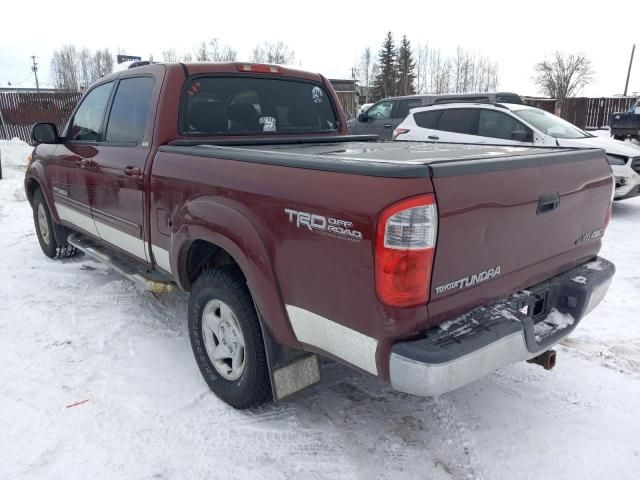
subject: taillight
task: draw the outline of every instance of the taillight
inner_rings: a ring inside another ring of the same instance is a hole
[[[399,135],[408,133],[410,131],[409,129],[401,128],[396,128],[393,132],[392,139],[395,140]]]
[[[609,207],[606,213],[605,218],[603,229],[604,230],[606,230],[609,224],[612,214],[612,209],[615,193],[616,186],[616,182],[615,177],[612,177],[612,190]]]
[[[428,301],[437,230],[437,210],[434,194],[427,194],[401,201],[383,210],[378,221],[376,245],[376,288],[379,299],[388,306],[399,307],[408,307],[426,303]]]
[[[611,202],[606,213],[603,230],[606,230],[610,222],[610,221],[612,214],[612,202]]]

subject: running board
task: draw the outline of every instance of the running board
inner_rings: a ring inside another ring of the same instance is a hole
[[[143,267],[135,262],[92,240],[79,234],[75,233],[66,238],[68,243],[89,256],[106,265],[113,270],[149,291],[155,293],[166,293],[177,291],[176,285],[172,282],[154,278],[152,277],[155,275],[146,273],[141,270]]]

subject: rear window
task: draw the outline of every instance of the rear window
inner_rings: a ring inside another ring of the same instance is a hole
[[[443,110],[438,123],[438,130],[467,134],[476,134],[477,127],[476,116],[476,110],[471,108],[465,109],[451,109]]]
[[[181,133],[187,135],[217,136],[227,135],[336,132],[339,128],[339,121],[329,96],[322,86],[310,82],[258,77],[198,77],[187,84],[186,94],[183,99],[181,117]]]
[[[413,114],[414,120],[419,127],[431,129],[435,129],[438,116],[441,112],[437,110],[428,111],[418,112]]]

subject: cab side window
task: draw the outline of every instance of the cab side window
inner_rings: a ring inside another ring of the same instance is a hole
[[[75,115],[69,133],[69,140],[88,141],[99,141],[101,137],[104,115],[114,82],[108,82],[97,87],[89,92],[82,102]]]
[[[514,140],[514,132],[524,132],[532,137],[532,133],[530,129],[514,118],[501,112],[490,110],[482,109],[479,114],[478,135],[488,137],[510,140]]]
[[[119,82],[109,116],[105,141],[119,143],[137,143],[143,139],[147,122],[154,83],[153,79],[149,77],[124,78]]]
[[[367,112],[367,117],[372,120],[381,119],[387,119],[391,118],[391,114],[393,103],[390,101],[383,101],[371,107]]]

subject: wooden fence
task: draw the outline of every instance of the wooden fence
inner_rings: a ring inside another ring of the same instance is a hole
[[[615,112],[626,111],[635,103],[637,97],[602,97],[598,98],[578,97],[573,97],[566,100],[561,111],[558,111],[557,99],[528,97],[524,97],[525,103],[558,115],[573,124],[581,128],[596,129],[602,128],[608,126],[610,114]]]
[[[40,122],[50,122],[56,124],[60,132],[63,129],[68,119],[79,100],[82,94],[77,92],[43,92],[39,93],[25,92],[0,92],[0,138],[10,139],[16,137],[26,142],[31,142],[30,133],[33,124]]]

